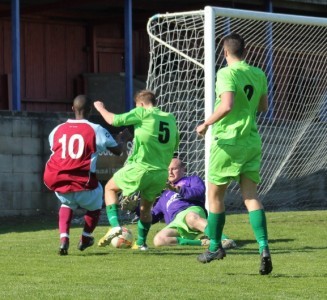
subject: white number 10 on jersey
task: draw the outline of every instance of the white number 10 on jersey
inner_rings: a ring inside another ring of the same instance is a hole
[[[83,153],[84,149],[84,141],[83,137],[79,134],[75,134],[71,136],[69,140],[67,146],[67,136],[65,133],[59,140],[59,142],[62,146],[62,150],[61,157],[62,159],[66,159],[66,154],[68,151],[68,155],[73,159],[77,159],[81,157]],[[76,140],[77,142],[77,151],[75,154],[74,149],[74,144]]]

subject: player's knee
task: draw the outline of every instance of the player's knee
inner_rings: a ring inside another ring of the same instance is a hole
[[[154,246],[156,247],[160,247],[165,245],[165,241],[164,236],[163,238],[160,234],[156,234],[158,235],[155,235],[153,242]]]
[[[248,211],[259,210],[259,209],[263,209],[263,206],[260,200],[253,198],[255,199],[244,199],[244,203]]]
[[[105,193],[112,192],[113,190],[111,185],[109,181],[105,186]]]
[[[107,191],[111,191],[116,193],[120,191],[120,188],[117,186],[113,180],[113,178],[112,178],[106,183],[105,188],[106,193]]]
[[[191,212],[187,214],[185,218],[187,225],[191,228],[197,227],[196,226],[196,224],[199,220],[200,216],[197,214],[193,212]]]

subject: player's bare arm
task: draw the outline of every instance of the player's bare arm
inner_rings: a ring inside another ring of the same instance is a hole
[[[221,94],[221,102],[217,108],[211,116],[203,123],[198,126],[196,130],[198,134],[198,135],[203,136],[205,135],[209,126],[215,123],[220,120],[225,116],[232,110],[234,102],[234,93],[232,92],[225,92]]]
[[[115,114],[112,113],[106,109],[104,103],[101,101],[95,101],[94,104],[94,106],[96,109],[101,115],[108,124],[112,125],[113,123],[114,118]]]
[[[262,95],[259,102],[258,107],[258,112],[266,112],[268,109],[268,98],[266,94],[264,95]]]

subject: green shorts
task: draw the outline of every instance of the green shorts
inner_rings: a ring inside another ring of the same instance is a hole
[[[261,144],[255,140],[249,139],[245,145],[231,145],[212,143],[210,153],[208,176],[208,181],[217,185],[227,184],[233,180],[240,181],[240,174],[244,175],[248,178],[256,183],[260,183],[260,174],[259,174],[261,163]]]
[[[194,240],[201,232],[191,230],[187,225],[185,220],[185,216],[190,212],[192,212],[196,213],[202,218],[206,219],[206,214],[203,208],[199,206],[191,206],[185,210],[178,213],[175,217],[173,221],[167,225],[164,229],[172,228],[177,230],[179,234],[182,238],[190,239]]]
[[[127,164],[113,175],[114,181],[118,187],[122,190],[123,196],[128,196],[136,192],[140,192],[142,198],[148,201],[155,201],[156,197],[160,195],[165,186],[168,176],[168,170],[147,170],[143,167],[137,164]]]

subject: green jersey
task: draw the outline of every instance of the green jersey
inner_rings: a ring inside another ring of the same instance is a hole
[[[216,88],[216,97],[215,110],[221,101],[220,97],[222,93],[230,91],[234,93],[234,104],[232,110],[223,118],[212,126],[212,134],[215,139],[218,139],[218,144],[224,144],[235,145],[236,143],[241,143],[251,136],[252,136],[256,139],[260,139],[257,128],[256,121],[257,108],[261,97],[267,93],[267,77],[261,69],[248,65],[245,61],[234,62],[231,66],[220,69],[217,73]]]
[[[141,165],[148,170],[167,169],[170,163],[174,153],[178,149],[179,139],[179,135],[176,123],[176,120],[173,114],[163,112],[157,107],[146,109],[142,107],[137,107],[129,112],[122,114],[115,115],[113,125],[115,126],[134,125],[134,132],[133,149],[128,159],[127,163],[136,163]]]

